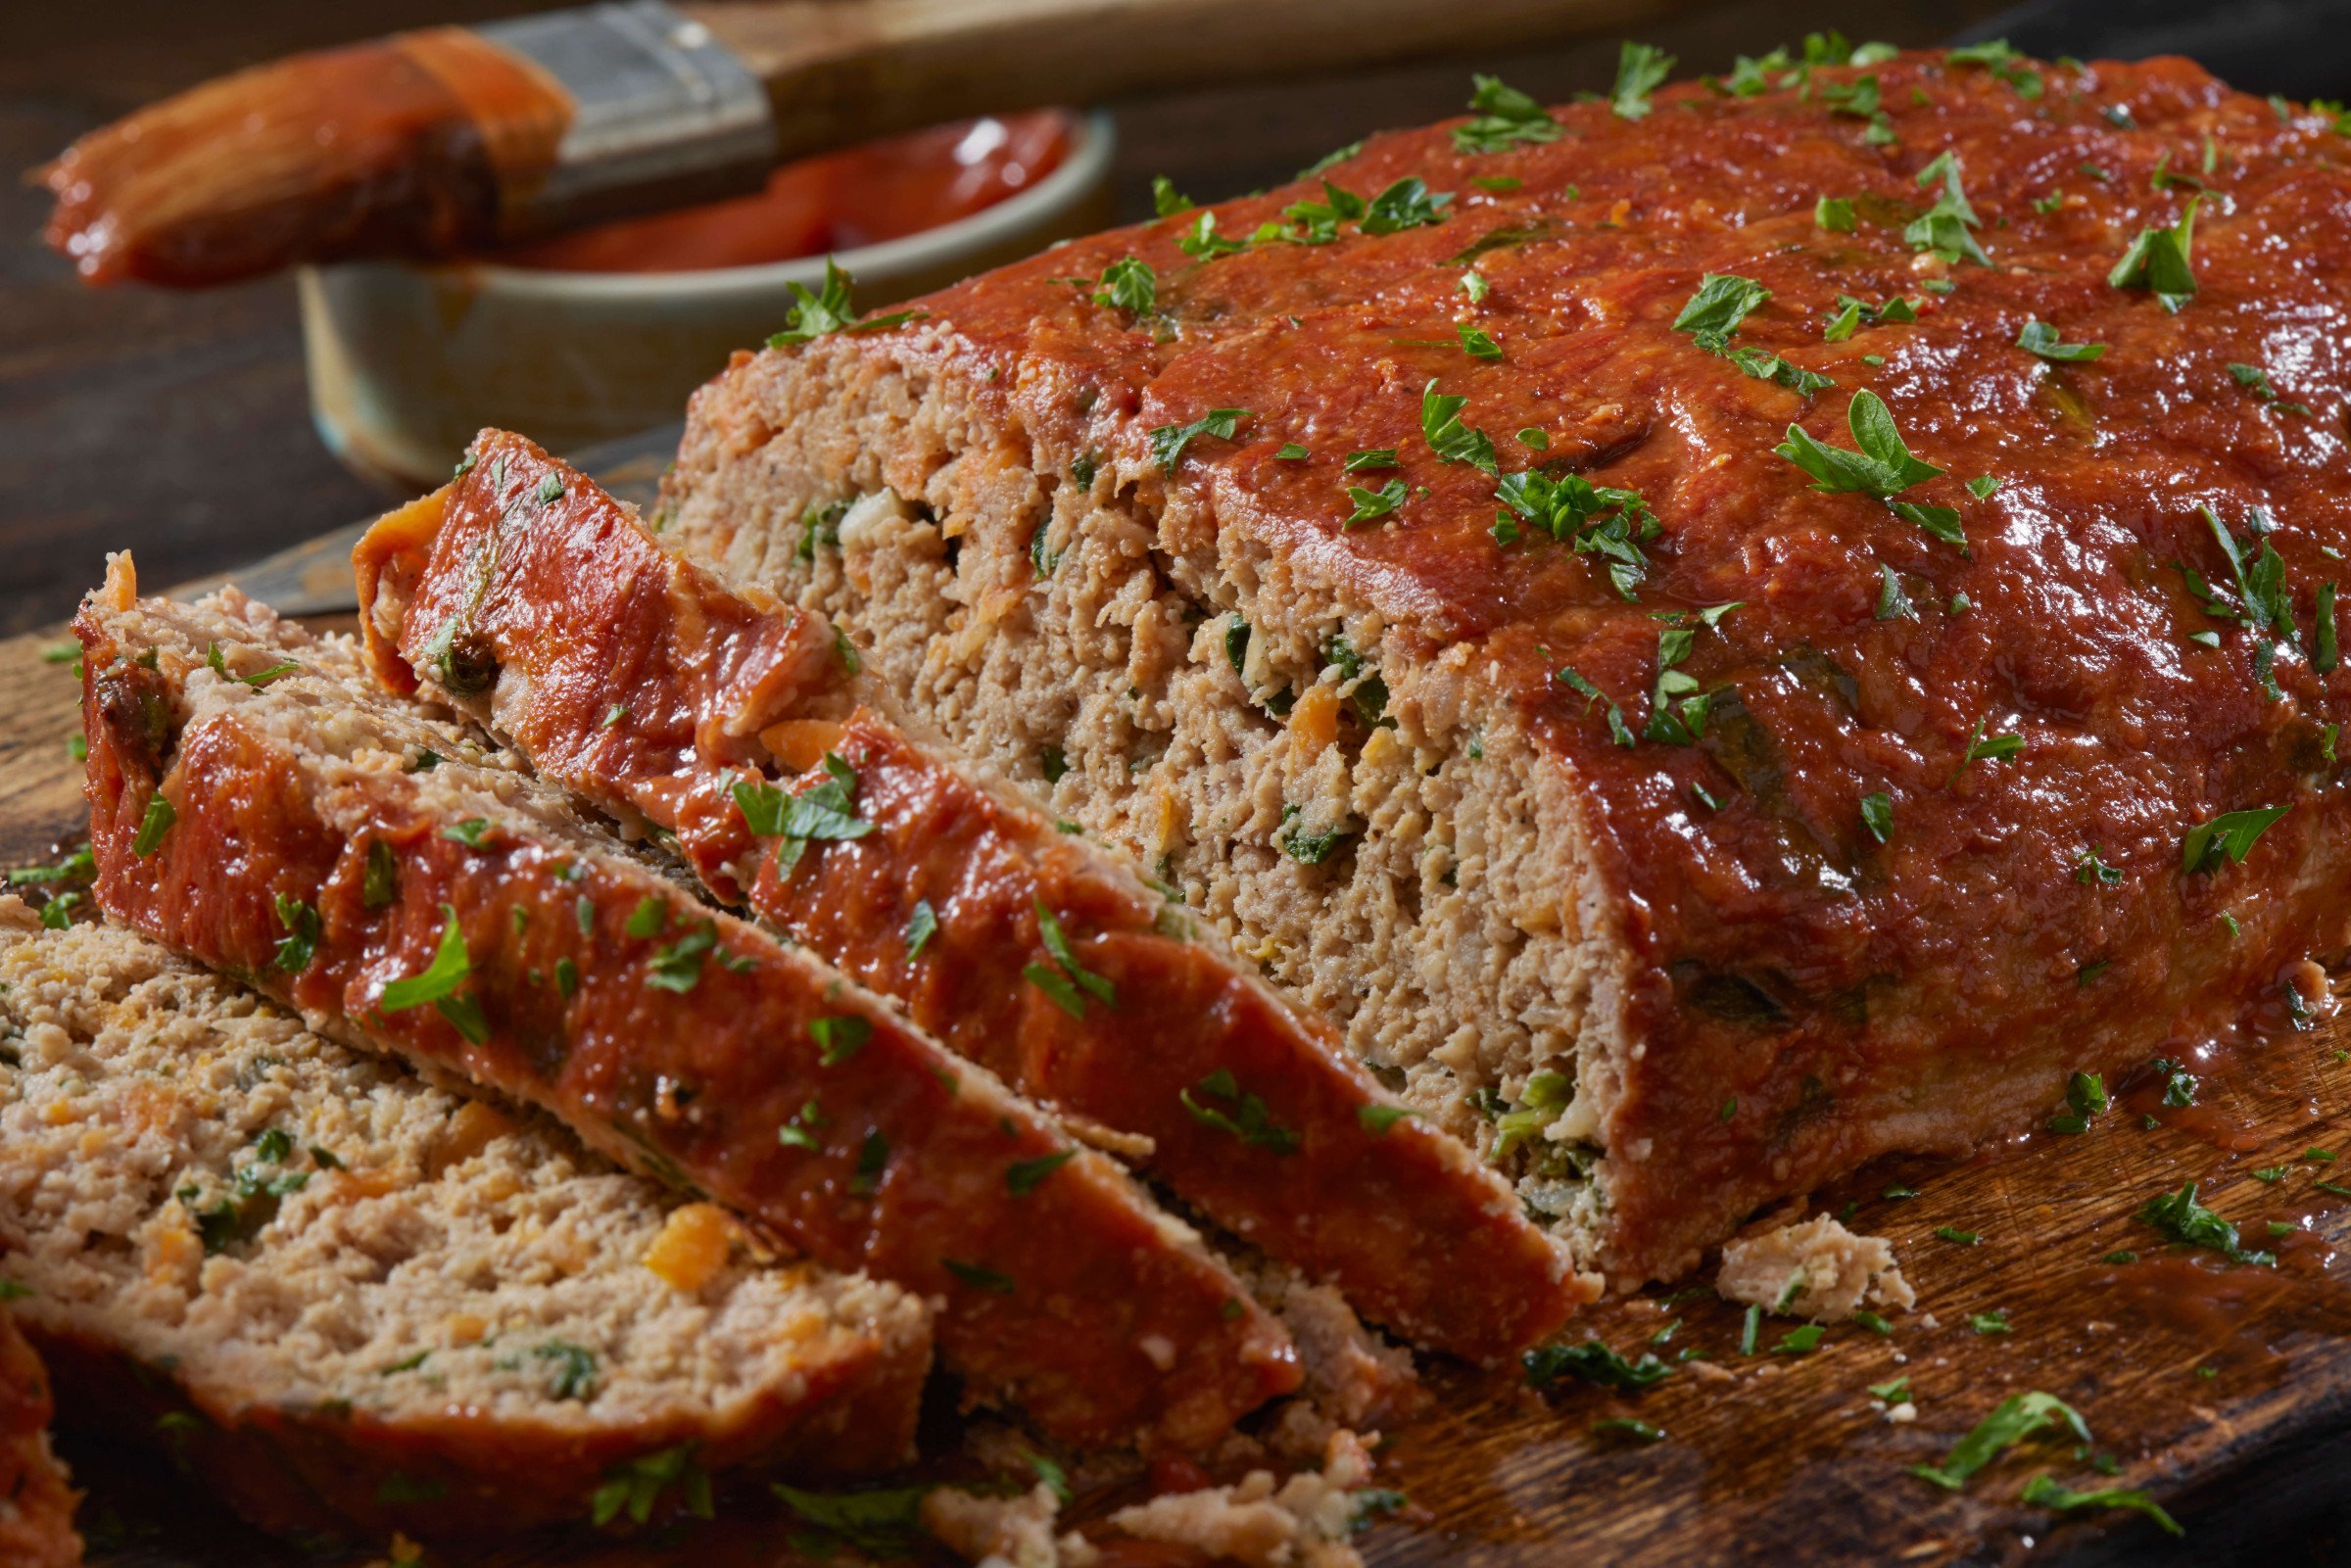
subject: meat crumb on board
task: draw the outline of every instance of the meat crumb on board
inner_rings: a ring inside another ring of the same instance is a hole
[[[1736,1239],[1725,1245],[1715,1289],[1725,1299],[1821,1322],[1845,1322],[1869,1304],[1907,1309],[1915,1305],[1915,1293],[1900,1273],[1891,1244],[1881,1238],[1854,1234],[1832,1215],[1823,1214],[1807,1221],[1785,1225],[1757,1236]]]

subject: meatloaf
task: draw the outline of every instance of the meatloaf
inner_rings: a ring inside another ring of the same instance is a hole
[[[76,1568],[82,1561],[82,1544],[72,1522],[78,1497],[49,1447],[48,1428],[53,1402],[43,1364],[6,1310],[0,1310],[0,1560],[16,1568]]]
[[[281,1533],[392,1532],[440,1540],[592,1516],[605,1488],[647,1469],[674,1472],[642,1513],[694,1505],[683,1453],[702,1477],[744,1464],[836,1475],[884,1470],[908,1458],[932,1346],[928,1311],[904,1290],[765,1252],[711,1205],[688,1203],[588,1152],[553,1123],[430,1085],[399,1065],[320,1037],[279,1008],[112,924],[46,930],[20,899],[0,898],[0,1009],[11,1060],[0,1071],[0,1263],[24,1324],[49,1355],[76,1425],[149,1440],[250,1520]]]
[[[828,622],[662,550],[631,511],[519,436],[486,431],[449,488],[385,517],[356,551],[369,655],[384,683],[456,705],[520,750],[538,773],[609,811],[676,834],[679,850],[722,903],[746,903],[868,985],[901,1000],[916,1022],[1029,1094],[1134,1137],[1143,1167],[1247,1243],[1337,1283],[1364,1311],[1423,1343],[1477,1357],[1502,1357],[1544,1337],[1598,1282],[1575,1274],[1504,1185],[1457,1139],[1418,1124],[1344,1050],[1326,1022],[1279,998],[1179,905],[984,771],[964,770],[869,704],[891,702]],[[818,821],[839,762],[859,780],[855,823]]]
[[[376,690],[350,640],[310,636],[231,592],[198,607],[137,598],[128,558],[117,557],[108,585],[79,614],[97,898],[107,912],[203,963],[243,974],[324,1029],[343,1033],[552,1112],[600,1150],[750,1215],[822,1263],[865,1270],[938,1301],[937,1346],[970,1398],[1020,1404],[1045,1434],[1078,1445],[1201,1446],[1300,1378],[1292,1343],[1190,1229],[1160,1210],[1119,1166],[837,971],[744,921],[707,907],[513,761],[416,701]],[[836,778],[835,809],[854,814],[858,784]]]
[[[1470,119],[1374,136],[1288,187],[1065,245],[849,330],[803,318],[699,392],[656,519],[673,539],[836,622],[907,708],[1143,860],[1440,1124],[1476,1139],[1587,1262],[1622,1282],[1679,1272],[1747,1213],[1890,1150],[1955,1151],[2036,1120],[2074,1069],[2110,1070],[2259,1015],[2288,1022],[2300,962],[2343,943],[2350,903],[2334,594],[2351,529],[2343,415],[2351,383],[2351,173],[2337,118],[2235,94],[2186,61],[2049,66],[1991,48],[1837,62],[1747,61],[1734,75],[1546,110],[1489,81]]]

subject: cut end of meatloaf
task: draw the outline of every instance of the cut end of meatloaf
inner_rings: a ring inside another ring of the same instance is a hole
[[[7,1312],[0,1309],[0,1560],[13,1568],[77,1568],[83,1559],[81,1542],[72,1522],[78,1497],[49,1447],[48,1427],[54,1404],[45,1369]],[[5,1277],[5,1259],[0,1259],[0,1277]]]
[[[1583,842],[1580,799],[1510,704],[1488,690],[1468,647],[1420,663],[1389,655],[1389,627],[1370,605],[1229,528],[1222,533],[1140,464],[1129,470],[990,416],[977,373],[940,341],[914,343],[901,358],[830,344],[744,360],[700,394],[656,527],[743,577],[834,618],[896,700],[1178,889],[1264,976],[1335,1022],[1352,1053],[1416,1110],[1515,1175],[1520,1198],[1592,1267],[1607,1201],[1601,1125],[1612,1086],[1617,1007],[1629,961]]]
[[[203,963],[244,975],[319,1026],[549,1111],[599,1151],[741,1212],[824,1264],[869,1272],[936,1302],[939,1357],[974,1401],[1019,1404],[1045,1435],[1077,1445],[1207,1446],[1249,1410],[1297,1385],[1295,1349],[1205,1244],[1106,1157],[1076,1147],[1058,1121],[806,950],[704,903],[504,753],[486,750],[423,705],[369,684],[349,639],[308,637],[231,591],[196,606],[136,597],[120,557],[107,589],[81,611],[96,890],[108,914]],[[855,811],[855,779],[836,782],[843,812]],[[289,962],[287,935],[310,948]]]
[[[319,1037],[272,1004],[113,925],[45,930],[21,899],[0,898],[0,1275],[22,1292],[22,1321],[71,1364],[116,1359],[178,1390],[159,1431],[181,1457],[269,1458],[280,1479],[232,1478],[231,1497],[273,1528],[317,1527],[303,1499],[315,1493],[366,1527],[437,1535],[582,1516],[611,1469],[685,1444],[705,1470],[747,1463],[839,1474],[883,1469],[908,1456],[931,1344],[927,1309],[894,1286],[773,1256],[707,1204],[687,1204],[589,1152],[545,1118],[432,1086],[398,1065]]]
[[[2031,1123],[2077,1070],[2112,1070],[2265,1006],[2282,1027],[2292,965],[2344,945],[2350,802],[2334,741],[2351,690],[2331,625],[2346,527],[2332,427],[2351,399],[2351,185],[2327,116],[2276,110],[2177,59],[2039,66],[2056,89],[2023,113],[2009,74],[1917,51],[1730,94],[1675,83],[1638,119],[1595,101],[1546,110],[1557,136],[1497,150],[1458,123],[1375,134],[1298,184],[1081,240],[926,298],[908,320],[745,356],[697,395],[658,518],[687,546],[835,619],[904,704],[1175,882],[1269,975],[1339,1022],[1355,1054],[1516,1176],[1519,1194],[1616,1284],[1682,1272],[1751,1214],[1895,1149],[1947,1154]],[[2226,185],[2192,192],[2162,171],[2206,137],[2230,150]],[[2149,286],[2146,254],[2193,233],[2193,298]]]

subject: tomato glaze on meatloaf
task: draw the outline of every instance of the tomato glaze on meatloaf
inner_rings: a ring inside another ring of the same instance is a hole
[[[877,992],[900,999],[915,1023],[1033,1099],[1128,1136],[1136,1164],[1236,1238],[1341,1289],[1363,1312],[1416,1342],[1481,1359],[1507,1358],[1549,1334],[1600,1282],[1575,1273],[1509,1189],[1465,1145],[1411,1116],[1345,1051],[1329,1022],[1271,991],[1165,887],[1148,887],[1124,858],[1044,814],[1025,792],[892,721],[893,701],[829,622],[661,547],[629,507],[518,435],[483,431],[452,484],[384,517],[354,551],[369,658],[380,682],[464,711],[551,780],[626,822],[640,817],[666,833],[721,904],[746,905]],[[855,821],[791,820],[839,795],[841,767],[857,779]]]
[[[2252,1003],[2294,1012],[2306,957],[2344,943],[2344,820],[2332,590],[2351,532],[2344,428],[2351,149],[2333,118],[2236,94],[2186,61],[2049,66],[1987,51],[1821,67],[1758,62],[1726,81],[1373,136],[1308,180],[1072,244],[916,302],[913,314],[744,355],[699,394],[656,523],[742,575],[833,617],[912,710],[1176,882],[1269,976],[1331,1015],[1372,1069],[1516,1175],[1522,1196],[1618,1283],[1679,1272],[1753,1209],[1894,1150],[1953,1151],[2037,1120],[2074,1069],[2111,1070],[2234,1025]]]

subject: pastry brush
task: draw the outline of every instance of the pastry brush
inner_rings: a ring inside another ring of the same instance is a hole
[[[1657,8],[1641,0],[1490,0],[1458,8],[1412,0],[792,0],[678,6],[632,0],[461,27],[437,27],[286,59],[206,83],[86,135],[36,175],[57,198],[45,236],[93,283],[132,278],[178,286],[227,282],[306,261],[373,256],[445,256],[593,221],[753,190],[775,163],[809,151],[956,118],[1213,80],[1288,75],[1582,33]]]

